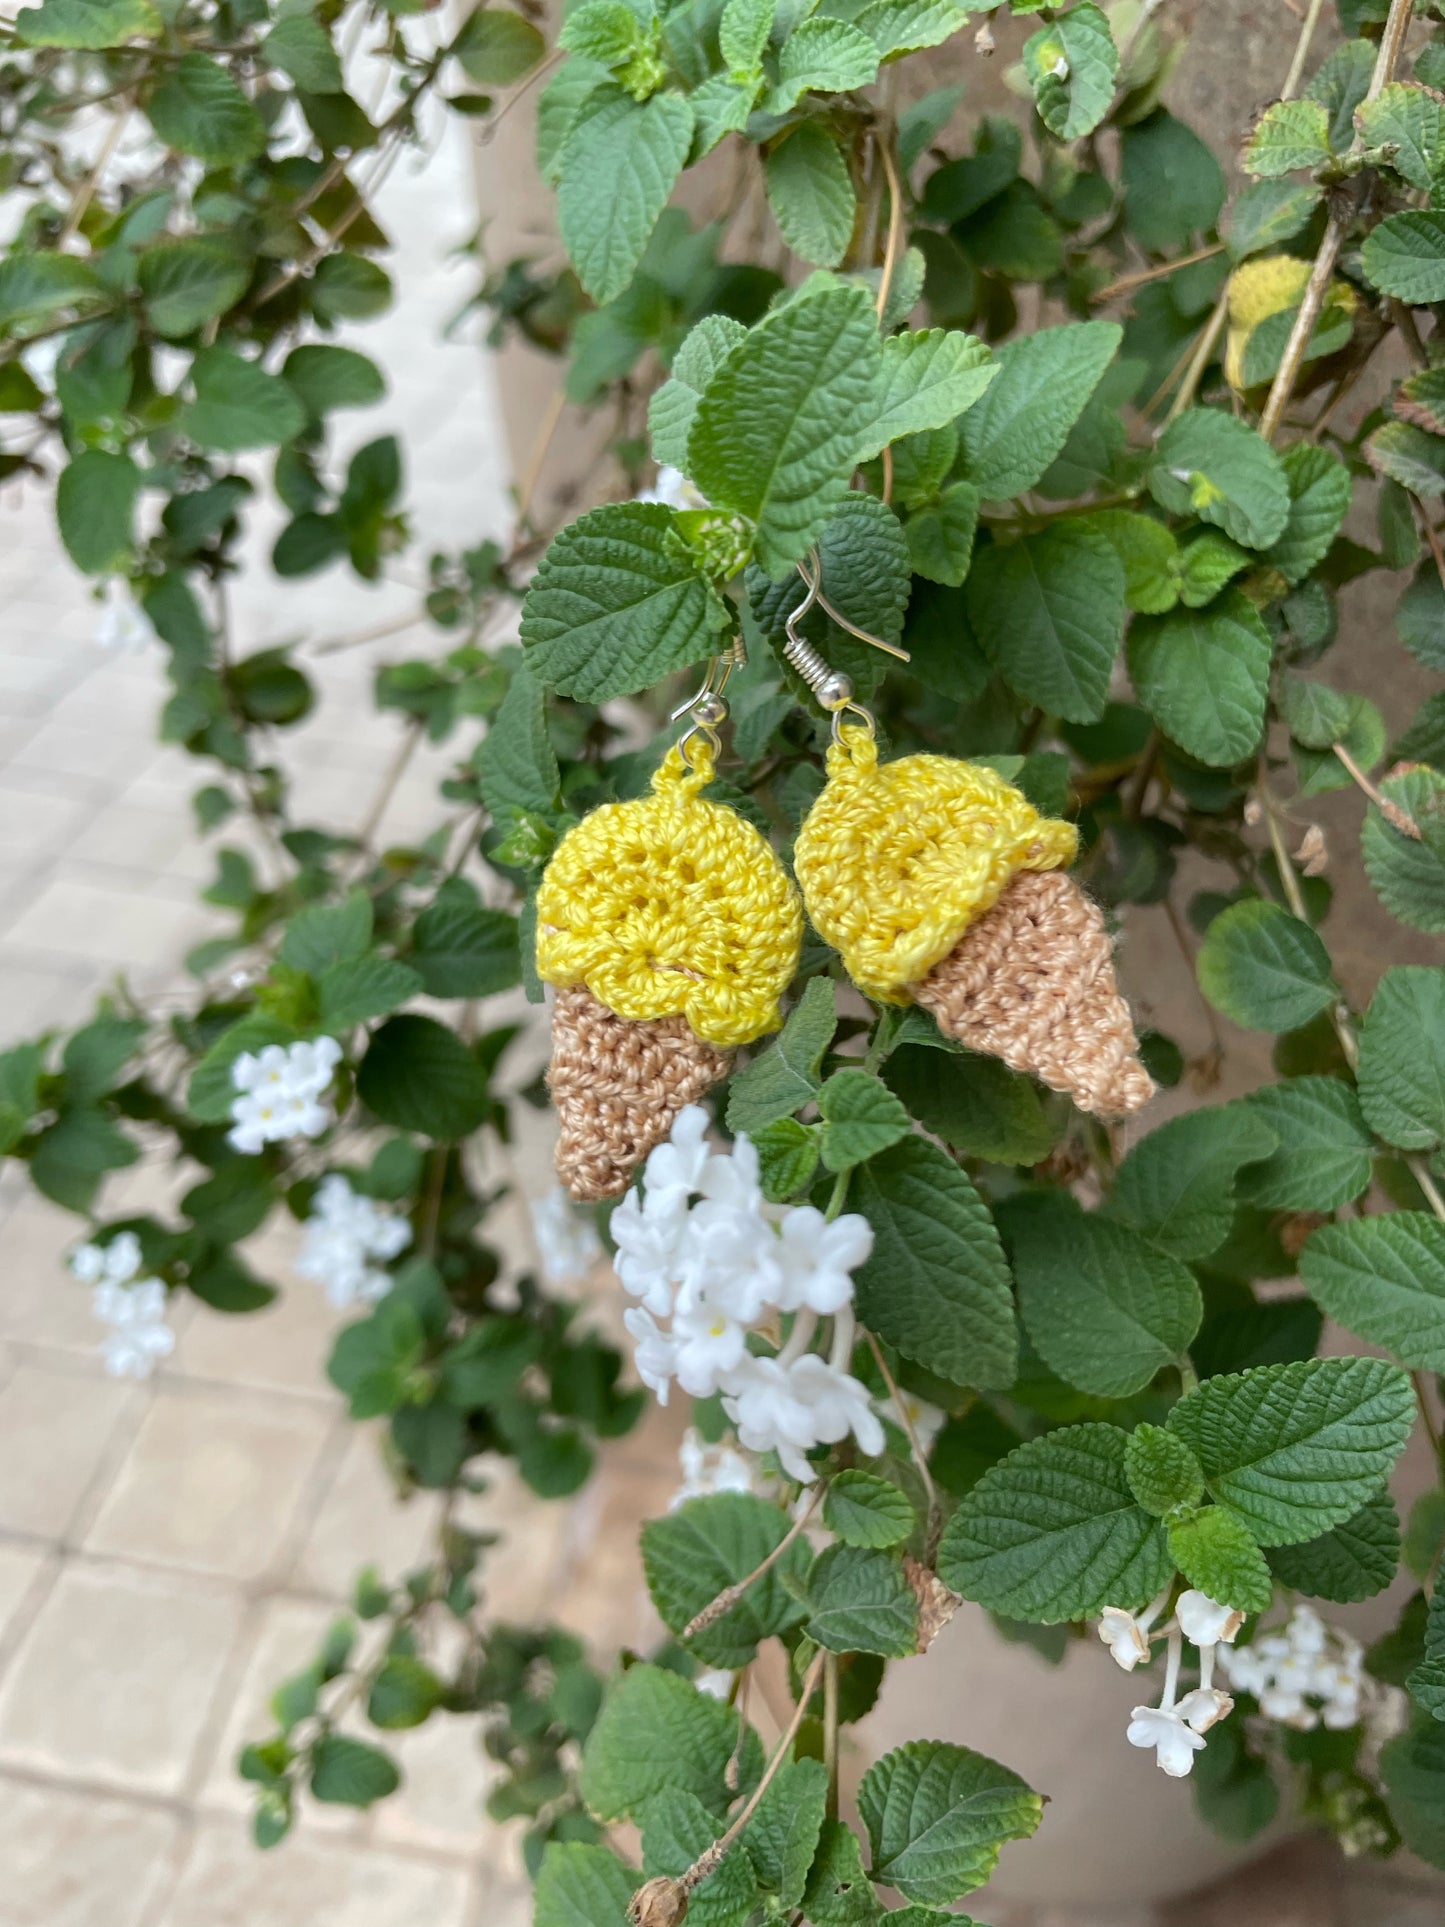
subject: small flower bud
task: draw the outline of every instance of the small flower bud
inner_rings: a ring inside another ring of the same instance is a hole
[[[648,1881],[634,1894],[628,1908],[628,1918],[633,1927],[680,1927],[686,1916],[689,1904],[688,1890],[680,1880],[667,1876],[658,1876]]]
[[[985,20],[980,26],[975,35],[974,44],[977,54],[985,58],[992,56],[995,49],[995,42],[989,22]]]

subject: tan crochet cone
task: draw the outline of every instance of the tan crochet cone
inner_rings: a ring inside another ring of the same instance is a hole
[[[1153,1096],[1154,1086],[1141,1061],[1131,1017],[1117,989],[1110,941],[1099,910],[1066,873],[1020,871],[993,908],[969,927],[952,952],[910,990],[916,1002],[933,1014],[941,1029],[975,1051],[996,1055],[1013,1069],[1032,1074],[1054,1089],[1067,1093],[1081,1110],[1114,1117],[1137,1110]]]
[[[575,1199],[594,1200],[621,1195],[650,1150],[667,1137],[677,1114],[728,1073],[731,1053],[698,1039],[681,1015],[633,1022],[615,1015],[582,985],[558,989],[553,1016],[551,1060],[546,1078],[561,1126],[555,1168]]]

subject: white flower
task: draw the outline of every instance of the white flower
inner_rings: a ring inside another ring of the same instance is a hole
[[[624,1288],[657,1317],[669,1316],[673,1307],[673,1292],[688,1215],[685,1196],[649,1192],[645,1203],[635,1189],[628,1192],[610,1216],[610,1232],[618,1250],[614,1268]]]
[[[852,1272],[865,1262],[872,1251],[873,1233],[868,1221],[859,1214],[846,1214],[829,1223],[817,1208],[806,1205],[789,1209],[778,1231],[782,1252],[783,1275],[777,1303],[783,1311],[796,1311],[806,1307],[822,1315],[833,1315],[853,1300]]]
[[[637,1370],[644,1383],[657,1396],[659,1404],[665,1406],[668,1402],[671,1383],[677,1368],[677,1344],[670,1335],[661,1331],[651,1313],[642,1307],[630,1307],[623,1314],[623,1325],[636,1341],[635,1360]]]
[[[1101,1615],[1097,1630],[1100,1639],[1106,1644],[1116,1664],[1127,1672],[1131,1672],[1138,1663],[1148,1659],[1150,1648],[1146,1633],[1132,1614],[1120,1608],[1106,1607]]]
[[[697,1690],[708,1696],[721,1701],[726,1701],[730,1695],[734,1676],[731,1672],[721,1669],[704,1669],[695,1675],[692,1683]]]
[[[764,1206],[761,1184],[760,1157],[750,1139],[740,1135],[735,1140],[731,1154],[712,1154],[705,1159],[696,1187],[704,1198],[739,1215],[761,1217]]]
[[[1228,1716],[1234,1705],[1232,1697],[1218,1688],[1201,1686],[1184,1695],[1174,1710],[1196,1734],[1204,1735],[1220,1720]]]
[[[667,464],[660,466],[654,486],[638,494],[635,498],[638,502],[662,504],[677,510],[705,508],[709,506],[706,499],[676,467]]]
[[[1302,1604],[1295,1609],[1285,1633],[1293,1654],[1303,1656],[1323,1654],[1328,1643],[1329,1632],[1320,1616],[1312,1607]]]
[[[892,1396],[881,1402],[880,1409],[884,1417],[890,1419],[906,1431],[905,1417],[923,1453],[927,1455],[947,1420],[946,1411],[906,1391],[901,1393],[901,1406]]]
[[[123,1286],[136,1278],[142,1264],[142,1251],[137,1233],[127,1230],[119,1233],[105,1246],[89,1243],[76,1249],[69,1262],[72,1273],[81,1283],[96,1285],[105,1282]]]
[[[649,1200],[656,1194],[658,1211],[665,1212],[700,1189],[704,1170],[709,1158],[706,1136],[709,1125],[707,1113],[700,1105],[688,1105],[679,1112],[668,1139],[651,1150],[643,1169]]]
[[[690,1426],[684,1434],[678,1452],[684,1480],[669,1502],[670,1511],[693,1498],[729,1492],[753,1494],[758,1491],[760,1483],[755,1460],[727,1442],[708,1444],[697,1429]]]
[[[1339,1731],[1370,1717],[1378,1698],[1369,1690],[1363,1674],[1363,1650],[1358,1641],[1325,1623],[1311,1606],[1297,1606],[1283,1630],[1260,1636],[1249,1645],[1220,1655],[1232,1687],[1256,1696],[1263,1716],[1304,1732],[1321,1725]]]
[[[815,1475],[804,1454],[815,1442],[810,1412],[795,1392],[789,1368],[776,1359],[748,1357],[734,1374],[723,1398],[723,1408],[735,1425],[740,1443],[753,1452],[776,1451],[788,1474],[803,1483],[810,1483]]]
[[[1192,1770],[1194,1754],[1205,1746],[1204,1738],[1190,1727],[1177,1711],[1170,1707],[1137,1706],[1133,1709],[1126,1733],[1127,1741],[1134,1747],[1155,1749],[1158,1766],[1170,1777],[1185,1778]]]
[[[391,1276],[370,1260],[390,1261],[410,1244],[412,1230],[406,1219],[385,1209],[366,1196],[354,1192],[343,1174],[330,1172],[318,1185],[306,1228],[305,1241],[296,1266],[299,1273],[322,1284],[329,1302],[338,1309],[378,1300],[391,1288]]]
[[[124,576],[112,575],[104,583],[101,614],[95,633],[95,644],[103,649],[125,653],[137,652],[158,639],[154,627],[133,594],[128,580]]]
[[[681,1387],[693,1397],[706,1397],[716,1392],[747,1356],[746,1329],[722,1310],[702,1302],[678,1311],[673,1321],[672,1334],[676,1361],[673,1373]]]
[[[777,1303],[783,1274],[779,1241],[770,1224],[759,1215],[730,1202],[705,1199],[693,1207],[681,1246],[678,1267],[680,1309],[702,1300],[750,1326],[757,1323],[768,1305]]]
[[[167,1290],[160,1278],[151,1277],[126,1283],[107,1276],[94,1286],[93,1301],[94,1316],[110,1328],[102,1347],[106,1368],[113,1376],[143,1379],[150,1377],[159,1359],[172,1353],[176,1338],[166,1322]]]
[[[531,1202],[531,1217],[543,1273],[549,1283],[563,1285],[584,1280],[602,1255],[602,1247],[592,1218],[576,1209],[560,1183],[542,1197]]]
[[[851,1433],[866,1456],[877,1456],[884,1451],[886,1440],[881,1421],[872,1408],[867,1388],[858,1380],[813,1353],[804,1353],[790,1368],[792,1391],[812,1413],[815,1441],[836,1444]]]
[[[301,1137],[310,1139],[320,1136],[335,1119],[329,1104],[322,1101],[342,1055],[340,1044],[328,1036],[309,1042],[267,1046],[258,1053],[241,1053],[232,1065],[232,1084],[238,1094],[231,1107],[233,1126],[227,1138],[233,1148],[250,1155],[260,1151],[266,1143]]]
[[[1181,1594],[1176,1607],[1180,1628],[1189,1641],[1198,1646],[1210,1646],[1222,1641],[1231,1644],[1242,1626],[1245,1616],[1242,1612],[1217,1602],[1201,1591],[1190,1589]]]

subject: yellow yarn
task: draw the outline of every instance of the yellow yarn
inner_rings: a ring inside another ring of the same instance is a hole
[[[715,757],[701,738],[687,763],[674,746],[653,779],[651,797],[599,807],[567,834],[547,867],[538,894],[537,968],[543,979],[560,987],[582,983],[616,1015],[636,1021],[682,1014],[698,1038],[724,1047],[750,1042],[781,1023],[778,999],[795,974],[801,945],[802,915],[796,891],[772,849],[758,831],[731,809],[698,796],[713,774]]]
[[[911,1001],[908,990],[949,953],[972,922],[992,907],[1017,871],[1056,869],[1073,861],[1078,835],[1071,824],[1042,817],[1019,791],[989,768],[940,756],[918,753],[879,767],[876,746],[866,729],[847,725],[828,759],[829,781],[802,826],[795,848],[795,868],[813,926],[839,951],[855,984],[874,1000],[901,1004]]]

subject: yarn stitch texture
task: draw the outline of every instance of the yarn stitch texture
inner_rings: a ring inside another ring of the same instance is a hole
[[[781,1024],[779,999],[795,973],[801,948],[802,913],[796,890],[764,836],[729,808],[698,795],[714,774],[714,756],[701,738],[687,761],[674,746],[657,772],[648,798],[601,806],[566,835],[548,866],[538,893],[537,968],[543,980],[563,988],[583,983],[607,1009],[633,1022],[682,1015],[698,1038],[721,1047],[748,1043]]]
[[[795,848],[795,867],[810,918],[821,935],[839,951],[855,984],[874,1000],[897,1004],[911,1002],[910,989],[948,955],[971,924],[993,907],[1016,873],[1064,868],[1076,854],[1077,834],[1072,824],[1042,817],[1019,791],[991,769],[941,756],[917,753],[879,767],[877,746],[865,728],[846,725],[828,758],[828,783],[802,826]]]

